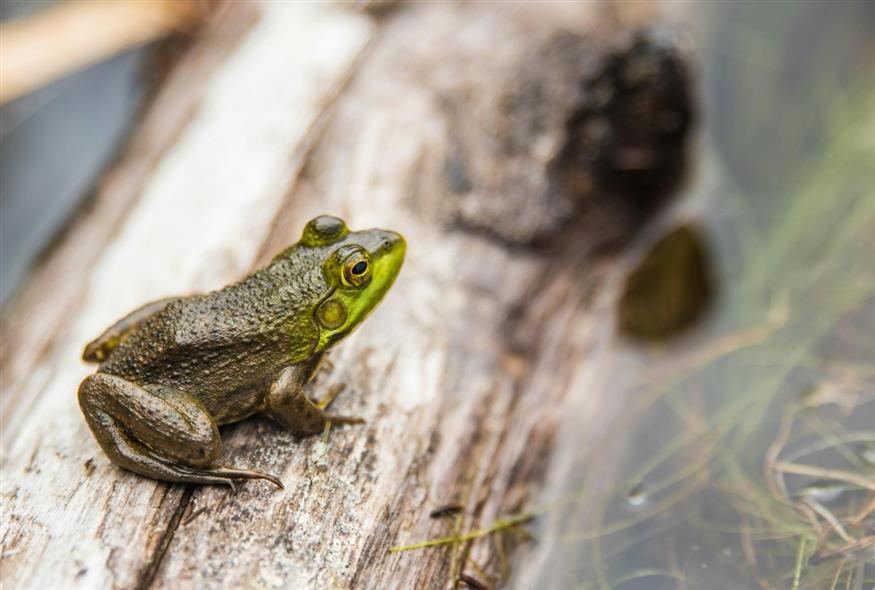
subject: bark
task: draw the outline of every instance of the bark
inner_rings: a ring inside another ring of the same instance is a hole
[[[259,17],[243,28],[239,8],[223,16],[176,66],[125,153],[99,186],[91,207],[79,216],[5,312],[2,335],[2,579],[9,588],[257,587],[262,588],[445,588],[468,553],[495,584],[508,573],[494,541],[485,538],[457,546],[389,554],[389,547],[449,534],[449,520],[428,518],[431,510],[450,503],[462,505],[464,529],[486,526],[500,516],[526,511],[536,501],[562,431],[599,432],[611,400],[581,402],[597,379],[599,349],[614,323],[602,304],[613,296],[604,286],[615,248],[628,240],[650,207],[630,203],[625,184],[608,183],[603,162],[580,162],[594,94],[580,85],[599,79],[614,45],[587,32],[616,24],[589,5],[401,5],[370,14],[324,5],[266,3]],[[318,437],[296,439],[266,420],[252,419],[224,429],[222,462],[267,471],[283,479],[285,491],[263,482],[247,482],[236,496],[226,488],[168,485],[125,472],[108,462],[89,433],[76,405],[75,389],[90,369],[78,361],[83,345],[111,322],[149,299],[217,288],[240,277],[294,241],[307,220],[322,211],[337,214],[355,228],[378,226],[399,231],[408,238],[408,259],[397,283],[375,314],[332,354],[333,368],[318,377],[317,392],[345,382],[335,411],[366,417],[366,425],[335,428],[326,444]],[[642,194],[663,194],[678,180],[679,160],[664,164]]]

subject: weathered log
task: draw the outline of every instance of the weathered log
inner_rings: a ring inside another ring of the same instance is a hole
[[[573,115],[593,102],[589,89],[578,86],[600,73],[611,42],[586,36],[600,17],[589,5],[504,6],[432,4],[395,7],[377,17],[329,6],[268,3],[255,23],[229,48],[235,12],[213,28],[176,67],[127,152],[103,182],[90,209],[83,212],[5,314],[3,327],[2,552],[0,575],[9,587],[77,587],[442,588],[454,580],[464,551],[499,581],[504,572],[496,546],[486,540],[447,550],[388,553],[391,546],[448,534],[447,520],[428,518],[431,510],[449,503],[460,504],[466,529],[528,509],[549,471],[554,451],[569,431],[598,433],[604,400],[583,402],[599,376],[597,352],[614,319],[594,306],[610,263],[603,248],[628,239],[637,219],[621,191],[580,186],[550,166],[580,138]],[[103,457],[76,408],[75,388],[89,369],[78,361],[82,346],[116,318],[149,299],[216,288],[238,278],[296,239],[305,221],[323,211],[342,216],[353,227],[381,226],[399,231],[409,238],[408,260],[396,285],[370,320],[332,354],[333,368],[319,377],[316,388],[346,383],[336,409],[366,417],[367,425],[336,428],[327,443],[317,438],[296,439],[265,420],[253,419],[224,429],[222,461],[279,475],[286,489],[250,481],[234,496],[227,488],[167,485],[121,471]],[[549,89],[554,95],[521,98],[501,116],[491,111],[517,82]],[[548,139],[531,143],[532,113]],[[496,202],[524,174],[527,188]],[[512,159],[501,150],[515,132],[519,138]],[[544,54],[549,73],[539,71],[531,57]],[[589,56],[579,74],[574,67],[581,53]],[[682,150],[682,132],[670,149]]]

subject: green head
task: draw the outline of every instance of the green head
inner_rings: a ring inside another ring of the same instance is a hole
[[[374,229],[352,232],[340,218],[324,215],[311,220],[305,228],[298,247],[310,248],[321,253],[322,273],[328,287],[314,310],[314,319],[319,332],[318,342],[314,352],[325,350],[349,334],[360,325],[381,300],[394,282],[403,263],[406,247],[403,237],[397,233],[379,229]]]

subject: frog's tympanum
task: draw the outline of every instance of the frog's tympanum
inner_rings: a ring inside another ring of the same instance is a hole
[[[327,423],[361,423],[361,419],[326,413],[332,394],[316,404],[307,397],[306,386],[326,351],[358,327],[392,286],[404,259],[405,242],[398,233],[376,229],[353,232],[337,217],[319,216],[308,223],[299,242],[279,254],[268,265],[235,284],[207,294],[160,300],[143,306],[116,323],[85,348],[83,359],[100,365],[79,387],[78,400],[88,425],[105,453],[120,467],[164,481],[235,485],[235,480],[261,478],[282,485],[274,476],[258,472],[213,464],[222,444],[217,426],[238,421],[257,413],[263,413],[298,436],[322,432]]]

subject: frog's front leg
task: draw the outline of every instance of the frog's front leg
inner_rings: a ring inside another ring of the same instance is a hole
[[[364,422],[363,418],[337,415],[325,412],[325,408],[330,404],[342,388],[336,388],[322,401],[315,403],[306,395],[306,385],[314,373],[315,364],[305,363],[287,367],[281,371],[270,387],[266,399],[265,414],[298,436],[322,433],[327,422],[354,424]]]
[[[212,465],[220,450],[221,441],[217,425],[200,400],[183,392],[163,386],[140,386],[115,375],[97,372],[83,380],[78,393],[79,403],[90,429],[107,456],[117,465],[143,475],[167,481],[206,484],[225,484],[235,488],[235,479],[267,479],[282,488],[281,482],[273,476],[255,471]]]

